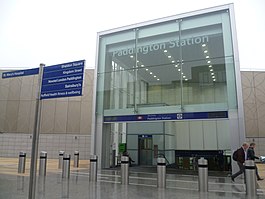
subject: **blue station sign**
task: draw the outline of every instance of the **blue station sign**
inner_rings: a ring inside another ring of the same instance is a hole
[[[14,71],[4,72],[2,73],[2,77],[3,79],[7,78],[11,78],[23,76],[35,75],[39,73],[39,68],[35,68],[31,69],[23,70],[18,70]]]
[[[80,60],[82,61],[78,61],[61,64],[52,66],[44,67],[43,72],[42,84],[41,91],[41,99],[45,99],[54,98],[64,97],[81,96],[82,94],[83,77],[85,60]]]
[[[106,116],[104,117],[104,121],[105,123],[118,122],[127,122],[131,121],[132,122],[151,121],[161,121],[180,120],[184,120],[203,119],[209,119],[224,118],[228,118],[228,112],[226,111],[216,111],[212,112],[194,112],[178,113],[158,114],[154,114],[134,115],[130,115],[110,116]]]

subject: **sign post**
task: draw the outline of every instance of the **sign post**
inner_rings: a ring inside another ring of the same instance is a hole
[[[41,89],[42,76],[44,64],[40,64],[39,72],[39,76],[38,85],[39,85],[37,97],[36,102],[35,115],[35,119],[33,133],[32,142],[31,159],[30,172],[29,191],[29,199],[35,199],[36,179],[36,173],[38,150],[39,138],[40,124],[41,110],[42,104],[40,99]]]
[[[47,67],[46,68],[44,64],[40,64],[39,73],[39,85],[37,97],[36,102],[35,116],[34,129],[32,141],[31,162],[30,170],[29,193],[29,199],[35,199],[36,181],[36,172],[38,153],[39,136],[40,130],[41,113],[42,103],[42,99],[46,99],[64,97],[81,96],[82,94],[83,77],[84,67],[84,60],[80,60],[82,61],[78,61],[62,64]],[[32,71],[27,71],[7,73],[3,75],[4,78],[22,76],[31,74],[37,70]]]

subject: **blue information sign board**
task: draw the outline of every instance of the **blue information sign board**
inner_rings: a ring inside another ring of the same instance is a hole
[[[136,122],[145,121],[172,120],[183,120],[202,119],[209,119],[224,118],[228,118],[228,112],[226,111],[216,111],[212,112],[195,112],[177,113],[157,114],[134,115],[128,115],[110,116],[106,116],[104,117],[104,121],[105,123],[114,122],[123,122],[134,121]]]
[[[24,76],[35,75],[39,73],[39,68],[34,68],[32,69],[22,70],[18,70],[14,71],[4,72],[2,73],[2,77],[3,79],[7,78],[11,78],[15,77]]]
[[[64,97],[81,96],[82,94],[83,77],[85,60],[80,60],[82,61],[78,61],[61,64],[52,66],[44,67],[43,72],[42,84],[41,91],[41,99],[45,99],[54,98]]]

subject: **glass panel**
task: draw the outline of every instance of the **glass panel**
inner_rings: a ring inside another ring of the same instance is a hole
[[[104,107],[104,110],[109,109],[119,109],[126,108],[128,102],[130,103],[134,103],[134,87],[133,83],[135,78],[135,73],[132,68],[134,63],[130,56],[134,57],[135,51],[135,30],[127,30],[129,31],[118,32],[120,33],[111,34],[100,39],[99,50],[98,73],[97,98],[97,110],[100,114],[101,107]]]
[[[105,73],[104,100],[104,110],[109,109],[124,109],[129,107],[129,105],[133,105],[134,103],[134,69],[132,70],[124,70],[122,67],[115,63],[113,63],[114,68],[113,72]]]
[[[224,51],[224,46],[221,13],[217,13],[215,14],[206,15],[199,18],[190,18],[184,19],[181,23],[181,38],[182,60],[182,71],[181,71],[183,82],[183,105],[204,104],[220,104],[218,103],[228,104],[227,93],[226,67]]]
[[[178,74],[179,50],[176,43],[178,39],[178,24],[175,20],[161,24],[158,24],[151,26],[140,28],[138,32],[137,49],[137,85],[143,85],[141,86],[136,86],[136,94],[137,98],[136,102],[139,108],[144,107],[164,106],[180,104],[180,75]]]

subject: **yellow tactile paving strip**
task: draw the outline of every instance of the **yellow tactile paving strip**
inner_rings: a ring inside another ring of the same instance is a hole
[[[18,173],[18,158],[1,158],[0,156],[0,172],[1,174],[18,175],[25,176],[29,176],[30,172],[30,158],[26,158],[26,160],[25,173],[22,174]],[[57,172],[61,170],[62,169],[58,169],[58,159],[48,159],[47,162],[47,172]],[[73,167],[74,164],[72,160],[71,162],[71,170],[89,169],[89,160],[79,160],[79,167],[77,168]],[[39,160],[36,163],[39,164]],[[37,166],[38,169],[38,165]]]

